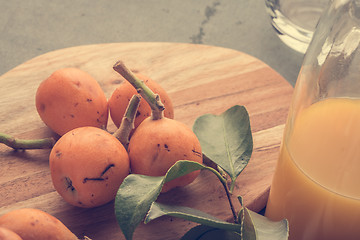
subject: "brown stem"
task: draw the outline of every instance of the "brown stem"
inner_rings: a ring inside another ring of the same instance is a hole
[[[113,67],[113,69],[125,78],[138,92],[147,102],[150,106],[152,110],[152,117],[154,120],[161,119],[163,116],[163,112],[165,108],[163,104],[160,99],[159,95],[154,93],[151,89],[128,68],[125,65],[122,61],[117,61]]]
[[[133,95],[133,96],[129,102],[125,113],[122,119],[120,126],[115,132],[113,135],[121,142],[126,149],[127,149],[129,143],[129,139],[131,131],[134,129],[134,123],[136,116],[136,115],[141,98],[139,95]]]
[[[224,188],[229,202],[230,208],[231,209],[234,221],[234,223],[238,223],[238,220],[236,212],[233,204],[231,198],[231,194],[228,187],[226,179],[225,179],[219,171],[214,168],[209,166],[207,169],[214,173],[220,181]]]
[[[237,223],[238,223],[237,216],[234,206],[231,199],[231,195],[229,190],[227,186],[228,185],[224,185],[225,190],[229,203],[233,216],[234,222]]]

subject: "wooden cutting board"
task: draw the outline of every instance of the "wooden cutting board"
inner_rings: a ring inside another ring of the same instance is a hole
[[[74,47],[55,51],[39,56],[18,66],[0,77],[0,131],[21,138],[40,138],[54,135],[40,120],[35,107],[35,93],[38,85],[54,71],[64,67],[77,67],[88,72],[97,79],[108,97],[123,79],[112,68],[113,64],[120,59],[135,72],[150,76],[167,90],[174,104],[175,118],[191,127],[198,116],[209,113],[218,114],[235,105],[244,105],[249,112],[254,142],[254,150],[250,162],[237,181],[233,196],[236,209],[241,209],[235,197],[241,195],[246,206],[255,211],[259,211],[265,206],[278,153],[283,130],[293,89],[291,85],[276,72],[258,59],[238,51],[213,46],[173,43],[116,43]],[[55,216],[80,238],[86,235],[94,240],[111,239],[124,239],[121,231],[115,220],[113,202],[95,209],[83,209],[71,206],[63,201],[52,186],[48,163],[49,150],[14,151],[6,146],[0,146],[0,215],[13,209],[25,207],[38,208]],[[205,170],[192,184],[184,188],[174,190],[160,196],[160,201],[197,208],[224,220],[231,220],[231,213],[225,193],[217,178]],[[134,239],[178,239],[195,224],[179,219],[164,217],[145,225],[140,225],[135,232]],[[109,130],[115,130],[114,126],[110,120]]]

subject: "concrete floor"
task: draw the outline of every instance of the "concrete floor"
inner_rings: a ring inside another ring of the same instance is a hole
[[[16,0],[0,0],[0,75],[29,59],[47,52],[63,48],[87,44],[142,41],[159,42],[179,42],[211,45],[234,49],[253,55],[268,64],[277,71],[293,85],[295,82],[304,56],[289,48],[280,41],[270,24],[266,10],[264,0],[102,0],[64,0],[60,1],[50,0],[32,0],[28,1]]]

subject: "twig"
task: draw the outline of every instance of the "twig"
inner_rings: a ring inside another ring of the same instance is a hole
[[[231,209],[234,221],[234,223],[239,223],[238,220],[236,212],[233,204],[231,198],[231,193],[229,191],[226,179],[221,175],[218,171],[211,167],[206,167],[206,169],[212,171],[218,178],[222,184],[224,188],[229,202],[230,208]]]
[[[36,139],[28,140],[15,138],[9,135],[2,133],[0,133],[0,143],[2,143],[16,150],[33,149],[51,149],[54,145],[56,141],[54,138],[50,138]]]
[[[121,142],[126,149],[127,149],[129,142],[129,137],[131,132],[134,128],[134,123],[136,115],[141,98],[139,95],[133,95],[133,96],[129,102],[125,113],[122,119],[120,126],[115,132],[113,135]]]
[[[133,73],[132,73],[130,69],[126,67],[124,63],[121,61],[117,61],[113,67],[113,69],[125,78],[137,91],[146,101],[150,106],[152,110],[152,117],[154,120],[163,118],[163,112],[165,108],[163,104],[160,99],[159,95],[154,93],[144,82],[144,81],[140,79]]]

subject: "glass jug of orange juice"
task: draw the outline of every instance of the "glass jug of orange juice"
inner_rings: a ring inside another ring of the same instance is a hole
[[[315,33],[307,51],[297,80],[280,150],[280,154],[275,171],[265,214],[269,219],[278,220],[286,218],[289,222],[289,240],[360,240],[360,234],[360,0],[334,0],[324,12],[318,23]]]

